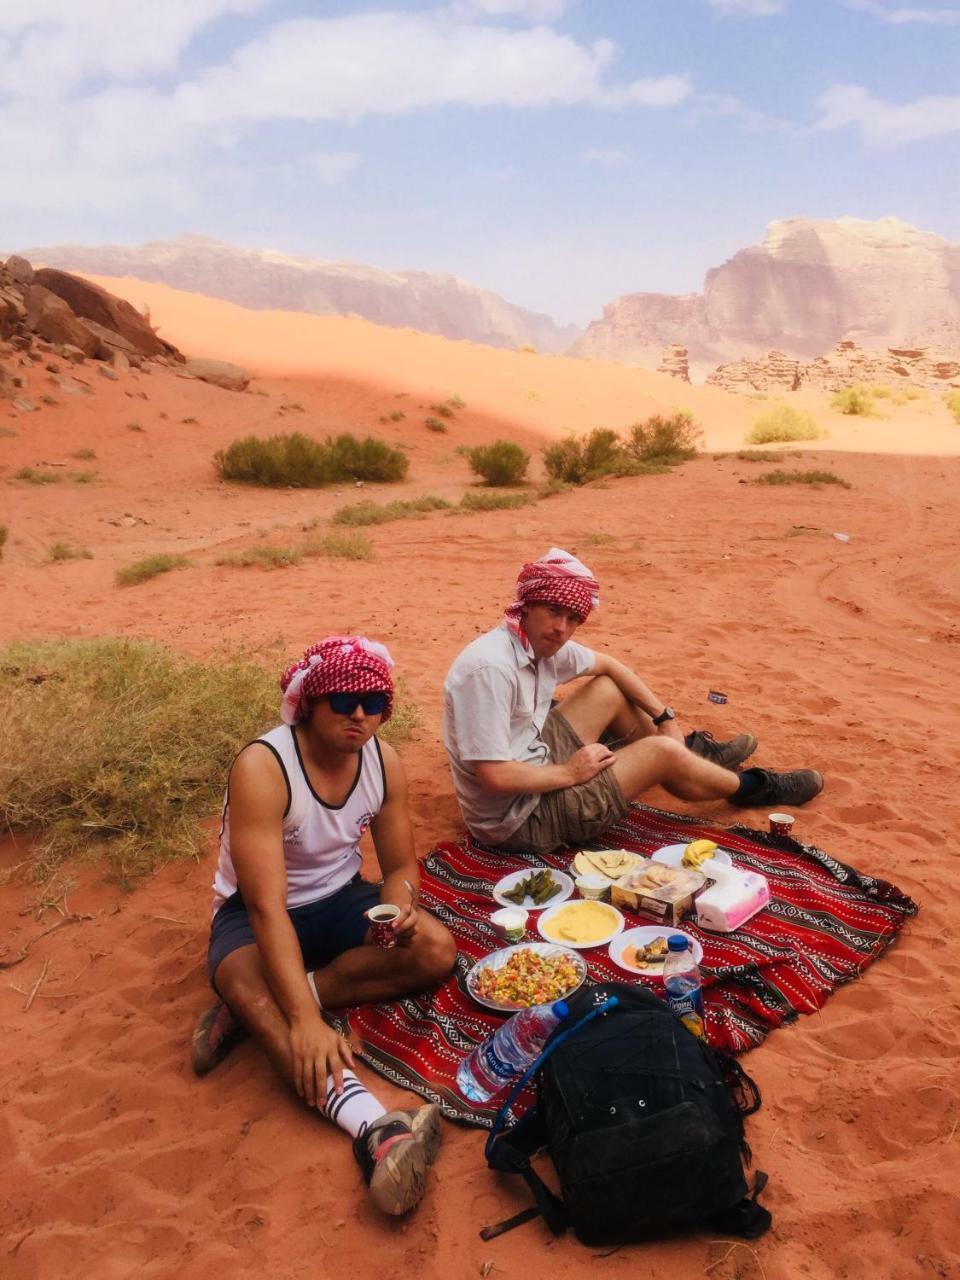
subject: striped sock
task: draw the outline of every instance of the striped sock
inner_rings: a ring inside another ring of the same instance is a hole
[[[333,1078],[328,1076],[326,1100],[319,1110],[328,1118],[355,1138],[386,1113],[385,1109],[360,1081],[352,1071],[345,1069],[343,1073],[343,1090],[339,1095],[335,1092]]]

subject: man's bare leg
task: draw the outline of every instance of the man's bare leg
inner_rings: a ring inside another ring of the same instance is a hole
[[[731,798],[741,787],[741,776],[692,754],[683,744],[667,738],[656,736],[632,743],[616,752],[616,762],[610,766],[626,800],[631,801],[651,787],[658,784],[676,797],[693,801]]]
[[[608,729],[620,744],[630,743],[657,734],[649,716],[629,702],[612,679],[604,675],[594,677],[561,701],[558,709],[584,744],[597,742]]]

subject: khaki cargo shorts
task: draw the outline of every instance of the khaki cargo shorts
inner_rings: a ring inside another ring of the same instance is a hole
[[[607,768],[585,783],[541,794],[538,803],[517,830],[496,847],[507,851],[547,853],[566,846],[577,845],[592,839],[601,831],[624,816],[629,809],[612,769]],[[541,737],[549,748],[551,763],[563,763],[584,745],[560,710],[554,707],[547,717]]]

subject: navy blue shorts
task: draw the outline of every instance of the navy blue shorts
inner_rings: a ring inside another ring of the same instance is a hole
[[[324,967],[344,952],[362,945],[369,925],[363,913],[380,902],[379,886],[362,880],[358,873],[349,883],[329,897],[288,909],[288,914],[300,944],[305,970],[310,971]],[[221,962],[233,951],[255,943],[254,932],[241,895],[238,891],[225,901],[213,918],[208,953],[208,975],[215,990],[214,976]]]

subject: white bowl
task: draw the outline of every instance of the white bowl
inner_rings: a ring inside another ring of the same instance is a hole
[[[499,937],[509,942],[517,942],[521,941],[526,930],[529,913],[523,908],[511,905],[503,908],[491,914],[490,921]]]
[[[611,882],[607,877],[597,874],[578,876],[574,882],[577,890],[582,898],[588,900],[599,900],[605,897],[610,888]]]
[[[589,942],[577,942],[553,936],[548,932],[551,921],[560,910],[573,909],[586,904],[574,901],[556,905],[545,911],[539,918],[537,926],[541,936],[555,945],[578,950],[585,950],[606,945],[624,929],[624,917],[617,908],[605,903],[589,904],[602,906],[605,911],[610,913],[611,925],[609,932],[597,939]]]
[[[560,887],[560,891],[542,904],[536,904],[529,895],[519,905],[502,896],[508,891],[539,868],[532,868],[511,873],[504,877],[495,884],[492,893],[494,900],[504,907],[519,907],[526,910],[541,911],[565,901],[571,897],[574,891],[573,879],[565,873],[548,868],[553,879]]]

